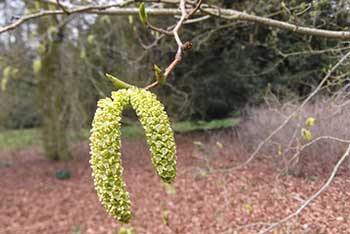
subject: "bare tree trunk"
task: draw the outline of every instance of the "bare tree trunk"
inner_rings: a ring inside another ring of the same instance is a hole
[[[40,106],[42,119],[42,137],[45,153],[48,158],[52,160],[71,159],[67,139],[67,121],[65,109],[66,103],[64,90],[62,90],[64,76],[60,75],[61,68],[60,59],[60,45],[61,41],[53,41],[50,45],[50,52],[42,57],[42,69],[39,76],[38,83],[38,98]]]
[[[42,45],[46,52],[41,53],[41,69],[38,75],[38,102],[40,107],[42,122],[42,141],[46,157],[51,160],[65,160],[71,158],[67,136],[68,121],[67,116],[67,105],[68,105],[65,93],[64,82],[65,77],[62,72],[63,68],[61,61],[62,54],[61,49],[64,36],[62,27],[56,32],[52,33],[46,37],[46,41]],[[41,35],[45,34],[50,25],[50,18],[43,17],[39,23],[39,28],[38,30]]]

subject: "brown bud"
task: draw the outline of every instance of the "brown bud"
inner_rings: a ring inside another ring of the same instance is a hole
[[[185,52],[186,51],[191,49],[193,44],[191,43],[193,42],[187,41],[183,44],[182,48]]]

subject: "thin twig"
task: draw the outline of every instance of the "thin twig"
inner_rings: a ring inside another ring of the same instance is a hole
[[[237,166],[230,168],[222,169],[218,169],[218,171],[226,171],[230,172],[230,171],[239,169],[250,163],[256,156],[263,146],[267,143],[281,130],[286,126],[289,122],[306,104],[316,95],[326,82],[334,71],[350,56],[350,51],[349,51],[330,69],[326,75],[319,84],[307,98],[303,101],[301,105],[300,105],[283,121],[281,125],[280,125],[273,131],[262,141],[261,141],[257,147],[247,160],[241,164]]]
[[[287,216],[279,221],[272,224],[266,228],[260,231],[259,234],[264,234],[281,225],[285,223],[293,218],[297,216],[312,202],[323,192],[327,189],[332,182],[336,175],[340,167],[347,157],[349,156],[350,152],[350,144],[349,144],[345,152],[335,166],[330,176],[325,184],[315,193],[311,196],[293,213]]]
[[[148,21],[145,25],[146,27],[147,28],[160,33],[168,36],[172,36],[174,34],[170,31],[162,28],[157,27],[153,25]]]
[[[184,23],[185,24],[191,24],[200,22],[211,18],[211,17],[210,15],[207,15],[200,17],[186,20]]]
[[[181,56],[181,51],[182,43],[179,37],[178,32],[180,28],[185,20],[187,15],[186,13],[185,4],[186,0],[182,0],[180,1],[181,17],[177,24],[173,30],[173,32],[174,36],[179,48],[180,48],[180,53],[179,55],[177,54],[176,56]],[[179,54],[179,49],[178,52]]]
[[[336,137],[330,136],[321,136],[319,137],[318,137],[309,142],[304,145],[294,154],[290,160],[289,159],[286,166],[283,170],[282,168],[282,172],[287,170],[287,169],[292,162],[307,148],[313,145],[317,142],[323,140],[332,140],[337,142],[350,144],[350,140],[341,139]]]
[[[183,51],[192,47],[191,43],[183,44],[178,34],[179,30],[183,24],[187,17],[186,9],[185,6],[186,0],[180,0],[180,3],[181,17],[174,28],[171,32],[173,35],[175,39],[178,46],[177,52],[174,59],[166,69],[163,75],[164,79],[166,79],[176,66],[182,59],[182,55]],[[159,84],[158,80],[148,85],[143,89],[147,90],[157,86]]]
[[[70,12],[66,7],[61,4],[60,0],[56,0],[56,2],[60,9],[61,8],[66,14],[70,14]]]
[[[203,0],[198,0],[197,4],[196,5],[187,16],[186,19],[189,19],[199,10]]]

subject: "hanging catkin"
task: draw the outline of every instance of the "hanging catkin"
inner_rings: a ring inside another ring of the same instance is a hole
[[[147,141],[151,151],[152,162],[157,173],[162,179],[165,182],[170,183],[175,179],[176,173],[176,147],[173,132],[170,125],[169,119],[164,109],[164,106],[156,99],[156,95],[148,91],[141,89],[135,89],[131,94],[130,101],[145,131]]]
[[[164,106],[157,100],[155,95],[148,91],[135,88],[131,88],[127,90],[123,89],[112,93],[112,98],[106,98],[99,101],[92,125],[90,141],[91,158],[90,162],[96,190],[101,202],[107,210],[113,217],[122,222],[129,222],[132,216],[129,195],[122,177],[123,169],[121,162],[121,123],[122,113],[125,108],[130,105],[134,108],[145,131],[147,140],[152,157],[152,162],[157,174],[162,178],[164,182],[170,183],[175,179],[176,173],[176,148],[173,134],[167,114],[164,110]]]
[[[123,111],[129,103],[129,95],[127,90],[121,90],[112,93],[112,99],[108,98],[103,99],[98,102],[98,107],[96,111],[92,125],[90,141],[91,158],[90,162],[96,190],[101,202],[110,214],[115,218],[122,222],[128,222],[132,217],[130,205],[131,206],[128,192],[126,190],[126,186],[122,178],[123,170],[121,162],[121,123],[120,123]]]

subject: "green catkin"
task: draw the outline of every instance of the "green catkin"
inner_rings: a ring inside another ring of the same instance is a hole
[[[121,123],[122,113],[125,108],[130,105],[134,108],[145,131],[146,137],[152,157],[152,162],[157,173],[165,182],[170,183],[175,180],[176,172],[176,149],[174,137],[167,114],[164,110],[164,106],[156,99],[156,95],[148,91],[133,87],[129,89],[122,89],[116,92],[112,92],[112,98],[106,98],[99,101],[92,125],[90,141],[91,158],[90,162],[96,190],[101,202],[110,214],[118,220],[125,223],[129,222],[132,216],[129,195],[126,190],[126,186],[122,178],[123,169],[121,161]]]
[[[126,90],[120,90],[116,92],[112,92],[112,98],[106,98],[99,101],[92,125],[90,141],[91,158],[90,162],[96,190],[100,200],[111,216],[122,222],[128,223],[132,216],[131,209],[131,205],[128,192],[126,190],[126,186],[122,178],[123,168],[121,162],[121,154],[120,150],[121,144],[121,119],[123,110],[129,105],[129,92]]]
[[[169,119],[164,109],[164,106],[157,100],[156,95],[148,91],[141,89],[134,89],[130,94],[130,101],[145,131],[147,141],[151,151],[152,162],[157,173],[165,183],[170,183],[174,181],[176,174],[176,147],[173,132],[170,125]]]

